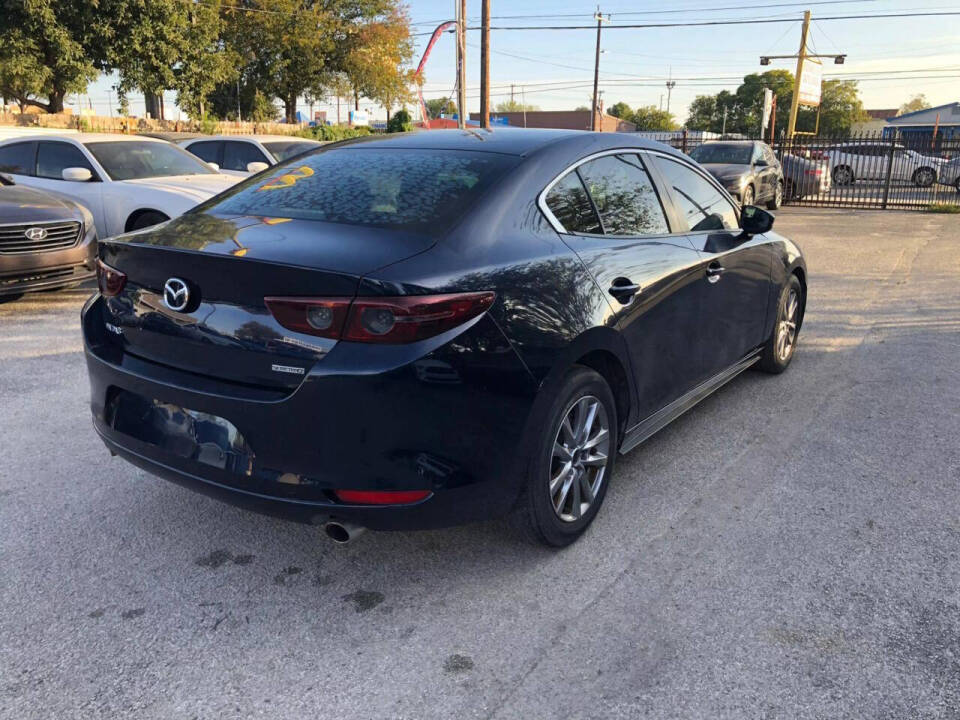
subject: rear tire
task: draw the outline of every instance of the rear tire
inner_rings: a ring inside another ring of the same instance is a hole
[[[924,188],[932,186],[936,180],[936,173],[934,169],[925,166],[920,168],[915,171],[912,178],[914,183],[919,187]]]
[[[758,369],[771,374],[779,374],[785,371],[789,365],[794,354],[805,307],[805,299],[802,286],[797,275],[791,274],[781,291],[777,306],[776,320],[770,337],[763,347]]]
[[[835,185],[843,186],[852,184],[855,179],[852,169],[848,166],[844,165],[837,165],[832,172],[832,180]]]
[[[565,375],[541,425],[543,429],[529,462],[523,491],[514,512],[514,521],[530,540],[553,547],[563,547],[575,541],[593,521],[601,506],[614,470],[618,445],[618,423],[615,400],[608,384],[596,371],[580,366],[574,366]]]
[[[778,180],[774,196],[767,204],[767,208],[770,210],[776,210],[780,208],[782,204],[784,196],[784,184],[782,180]]]

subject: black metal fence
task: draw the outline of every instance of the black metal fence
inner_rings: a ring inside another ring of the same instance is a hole
[[[874,209],[924,209],[935,203],[960,204],[960,138],[932,138],[930,134],[903,134],[897,137],[875,133],[839,137],[798,135],[791,138],[782,137],[770,145],[781,164],[784,182],[784,203],[809,206]],[[703,143],[726,139],[756,139],[743,136],[718,136],[692,131],[679,131],[675,133],[645,134],[688,153]]]

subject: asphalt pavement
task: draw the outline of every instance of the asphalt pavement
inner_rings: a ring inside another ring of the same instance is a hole
[[[0,308],[0,718],[196,718],[960,718],[960,216],[800,209],[780,211],[775,228],[801,242],[810,271],[807,317],[793,364],[782,377],[748,372],[621,460],[596,524],[576,545],[559,552],[526,545],[503,521],[422,533],[368,533],[349,546],[334,546],[316,529],[245,513],[149,476],[108,454],[91,429],[77,313],[88,290],[36,294]]]

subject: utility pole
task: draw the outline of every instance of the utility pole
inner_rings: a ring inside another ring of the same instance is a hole
[[[669,115],[670,111],[672,90],[676,85],[676,81],[669,80],[666,82],[667,94],[667,104],[666,111]]]
[[[797,58],[797,66],[795,78],[794,93],[793,91],[788,128],[788,137],[793,137],[795,129],[799,105],[799,90],[801,86],[801,80],[807,49],[807,41],[811,17],[811,13],[808,9],[804,14],[799,51]]]
[[[459,129],[465,129],[466,125],[466,27],[466,0],[458,0],[457,9],[457,50],[458,120]]]
[[[481,127],[485,129],[490,128],[490,27],[490,0],[482,0],[482,9],[481,64]]]
[[[725,135],[726,124],[727,120],[728,109],[725,105],[724,109],[721,136]]]
[[[591,130],[598,131],[598,93],[599,71],[599,64],[601,48],[601,31],[602,23],[604,19],[598,6],[595,15],[597,22],[597,31],[595,61],[595,66],[592,109]]]

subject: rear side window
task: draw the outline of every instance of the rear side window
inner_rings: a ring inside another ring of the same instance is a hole
[[[567,232],[580,233],[601,234],[602,230],[596,213],[577,172],[573,171],[569,173],[554,185],[546,196],[545,201],[549,209],[557,220]]]
[[[372,226],[435,233],[445,230],[468,210],[480,195],[519,161],[516,157],[483,152],[350,147],[322,152],[272,168],[267,173],[245,181],[198,209],[205,212],[313,220],[354,225]]]
[[[211,163],[220,164],[220,154],[222,143],[218,141],[206,141],[193,143],[186,148],[188,152],[198,157],[205,162]]]
[[[664,213],[651,181],[637,156],[632,154],[604,156],[581,165],[578,171],[599,213],[604,233],[610,235],[631,235],[664,234],[669,232]]]
[[[81,151],[76,146],[63,142],[40,142],[37,155],[37,177],[62,180],[62,171],[67,168],[86,168],[96,179],[96,174],[93,168]]]
[[[254,145],[250,143],[237,141],[226,141],[224,145],[223,162],[222,169],[226,170],[241,171],[246,172],[248,163],[259,162],[270,164],[268,160],[260,150]]]
[[[659,156],[655,156],[656,165],[672,190],[674,203],[691,231],[703,231],[738,228],[738,222],[735,207],[711,183],[694,171],[675,161]]]
[[[0,171],[15,174],[30,176],[34,175],[36,151],[37,142],[23,142],[0,147]]]

